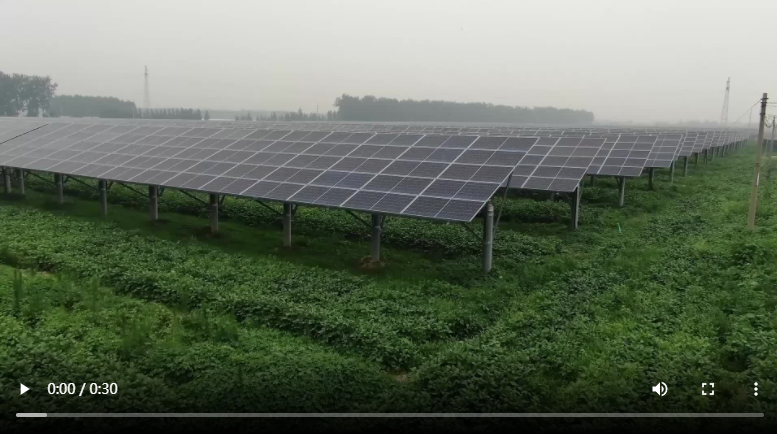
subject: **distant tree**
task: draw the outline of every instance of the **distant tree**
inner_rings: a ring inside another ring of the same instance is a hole
[[[204,120],[210,120],[210,115],[208,110],[206,110],[204,116]]]
[[[278,120],[278,116],[277,116],[276,112],[272,112],[270,119],[272,121],[276,121]]]
[[[51,76],[30,76],[22,74],[15,74],[9,75],[0,71],[0,115],[9,116],[17,116],[22,113],[26,112],[27,116],[37,116],[48,111],[50,106],[50,102],[56,92],[57,84],[52,82]]]

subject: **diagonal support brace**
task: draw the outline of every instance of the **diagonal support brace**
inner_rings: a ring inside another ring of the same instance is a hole
[[[96,187],[78,179],[74,177],[67,177],[63,183],[67,183],[68,179],[83,185],[89,188],[97,190],[99,193],[99,187]]]
[[[36,174],[29,171],[27,171],[28,175],[38,179],[53,186],[56,186],[56,184],[47,179],[40,176]]]
[[[203,200],[191,194],[184,190],[179,190],[181,193],[203,204],[207,206],[210,206],[210,203]],[[143,195],[144,197],[146,196],[144,195]]]
[[[345,210],[348,215],[349,215],[366,226],[371,229],[372,228],[372,224],[363,219],[351,211],[349,210]]]
[[[269,210],[274,213],[282,217],[283,217],[283,213],[275,209],[263,202],[257,199],[256,198],[255,202]]]
[[[135,189],[125,184],[120,182],[116,182],[116,184],[118,184],[127,189],[144,198],[144,200],[147,196],[147,195],[142,193]],[[106,189],[107,191],[107,186]]]

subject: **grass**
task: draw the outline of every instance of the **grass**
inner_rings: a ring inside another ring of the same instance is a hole
[[[485,278],[479,270],[478,241],[461,227],[401,219],[388,221],[382,268],[364,269],[359,262],[369,251],[367,228],[343,213],[302,208],[295,222],[294,248],[282,248],[279,222],[266,210],[248,201],[227,199],[219,236],[211,236],[196,202],[170,191],[162,196],[162,222],[150,225],[143,202],[118,186],[111,191],[109,217],[103,220],[89,190],[71,183],[66,206],[54,205],[47,187],[33,183],[28,198],[5,197],[0,204],[0,312],[2,337],[9,345],[0,348],[0,378],[4,384],[31,377],[41,385],[49,381],[91,381],[89,375],[119,382],[121,391],[132,390],[112,404],[94,400],[94,408],[130,406],[213,411],[267,410],[334,411],[774,411],[777,380],[777,293],[777,214],[774,166],[766,164],[756,232],[745,230],[753,156],[751,148],[696,168],[670,183],[667,170],[657,172],[655,191],[648,190],[646,178],[628,181],[626,207],[618,208],[615,180],[601,179],[584,188],[580,231],[567,229],[568,204],[510,194],[496,240],[494,273]],[[74,362],[44,367],[33,363],[44,348]],[[699,397],[700,382],[716,382],[716,401]],[[651,395],[650,386],[659,381],[669,383],[671,392],[660,400]],[[21,291],[10,267],[24,269],[29,281]],[[66,400],[42,400],[41,407],[68,406]],[[756,400],[748,386],[757,380],[761,392]],[[235,377],[245,390],[232,397]],[[85,363],[94,367],[95,375],[83,371]],[[2,410],[20,408],[16,399]]]

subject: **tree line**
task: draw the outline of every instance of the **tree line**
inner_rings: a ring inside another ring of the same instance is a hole
[[[594,113],[584,110],[560,109],[553,107],[520,107],[482,103],[461,103],[448,101],[412,100],[400,100],[369,95],[360,98],[345,94],[335,100],[335,105],[338,109],[336,116],[338,120],[357,121],[429,122],[474,122],[544,124],[591,124],[594,120]]]
[[[399,122],[478,122],[544,124],[591,124],[594,120],[594,113],[584,110],[560,109],[553,107],[519,107],[481,103],[460,103],[448,101],[412,100],[400,100],[370,95],[359,97],[344,94],[335,100],[336,111],[329,111],[324,115],[316,113],[304,113],[301,108],[294,112],[271,113],[267,115],[236,115],[235,120],[302,121],[329,121],[342,120],[346,121]],[[206,110],[204,114],[198,109],[173,108],[145,109],[138,108],[134,102],[111,97],[72,95],[54,96],[58,85],[48,76],[30,76],[22,74],[6,74],[0,71],[0,116],[61,116],[80,117],[209,120],[211,115]]]
[[[141,118],[156,119],[192,120],[203,120],[203,115],[200,109],[169,108],[167,109],[138,109],[135,117]],[[209,120],[209,114],[206,110],[205,115],[205,120]]]
[[[317,113],[304,113],[300,107],[297,112],[283,112],[279,114],[277,112],[273,112],[267,115],[259,115],[252,117],[250,112],[246,115],[235,115],[235,121],[241,121],[245,120],[250,121],[256,120],[257,121],[319,121],[333,120],[337,117],[333,111],[328,111],[326,115],[322,115]]]
[[[49,76],[33,76],[22,74],[6,74],[0,70],[0,116],[16,116],[23,115],[36,117],[40,114],[46,114],[51,100],[56,90],[57,86]]]
[[[204,117],[199,109],[172,108],[146,109],[138,108],[134,102],[122,100],[114,97],[109,97],[74,95],[61,95],[52,98],[48,115],[55,117],[63,116],[74,117],[125,118],[169,119],[174,120],[200,120]]]
[[[135,103],[130,101],[126,101],[113,97],[88,96],[78,95],[60,95],[52,98],[49,112],[50,116],[57,117],[63,116],[74,117],[124,118],[134,118],[137,110]]]

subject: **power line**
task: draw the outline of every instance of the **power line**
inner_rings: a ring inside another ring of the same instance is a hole
[[[743,112],[734,122],[730,123],[724,131],[728,130],[742,118],[745,114],[749,112],[752,113],[752,108],[754,107],[761,102],[761,99],[758,99],[754,104]]]

